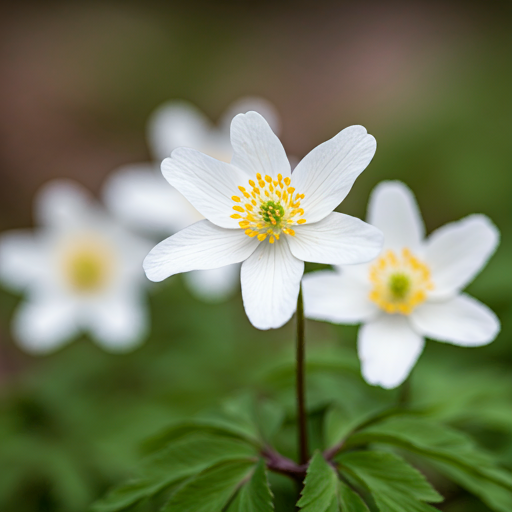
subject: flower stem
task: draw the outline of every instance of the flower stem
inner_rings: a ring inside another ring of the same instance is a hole
[[[302,291],[302,287],[300,286],[297,304],[297,313],[296,311],[297,325],[296,368],[296,387],[297,409],[297,415],[299,439],[298,438],[299,458],[299,464],[305,464],[309,461],[307,429],[307,419],[305,401],[305,342],[304,313]]]

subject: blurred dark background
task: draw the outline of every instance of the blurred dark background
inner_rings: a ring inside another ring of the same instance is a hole
[[[120,164],[149,160],[145,137],[146,121],[152,110],[167,99],[189,99],[214,120],[238,97],[254,94],[270,100],[281,114],[283,143],[290,154],[300,157],[350,124],[363,124],[379,141],[376,157],[339,210],[364,218],[369,191],[382,179],[401,179],[414,190],[429,231],[471,213],[486,213],[503,233],[499,251],[468,291],[497,311],[504,326],[501,335],[491,346],[473,351],[429,343],[419,368],[447,367],[449,372],[482,369],[512,375],[512,65],[512,8],[509,2],[378,1],[348,2],[234,2],[78,1],[1,2],[0,12],[0,230],[32,226],[32,199],[39,186],[53,177],[73,177],[99,195],[105,177]],[[234,390],[251,384],[263,365],[274,358],[291,357],[293,326],[265,334],[250,327],[238,296],[224,304],[204,305],[189,297],[178,278],[154,288],[151,297],[154,328],[144,347],[127,356],[107,355],[85,338],[44,359],[23,355],[9,335],[9,320],[19,298],[3,290],[0,297],[0,509],[80,511],[114,481],[127,475],[137,459],[137,442],[170,420],[194,412]],[[310,323],[311,351],[342,344],[354,352],[356,330]],[[512,449],[504,460],[512,466]],[[474,503],[472,511],[488,510]]]

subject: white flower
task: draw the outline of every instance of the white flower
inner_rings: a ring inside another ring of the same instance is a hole
[[[243,98],[230,106],[223,116],[218,126],[214,126],[196,107],[185,101],[171,101],[158,108],[151,117],[148,124],[148,141],[152,156],[158,164],[145,163],[128,165],[119,169],[111,175],[104,188],[104,200],[111,211],[130,226],[143,232],[148,232],[154,235],[170,235],[204,218],[179,192],[166,183],[160,171],[160,162],[178,147],[184,146],[193,148],[227,163],[231,160],[232,152],[229,135],[229,128],[232,118],[238,113],[254,109],[262,110],[271,121],[271,126],[278,127],[278,120],[273,108],[267,101],[257,98]],[[193,293],[200,298],[210,301],[222,300],[232,294],[239,284],[239,265],[232,265],[199,272],[191,272],[186,275],[186,283]]]
[[[5,284],[16,290],[25,290],[29,298],[17,308],[13,322],[13,335],[26,350],[35,353],[46,353],[69,341],[83,330],[89,331],[101,346],[112,351],[124,351],[132,348],[142,340],[148,326],[147,309],[141,294],[146,282],[140,266],[146,252],[151,247],[146,240],[133,236],[111,220],[92,200],[84,189],[75,183],[62,180],[48,183],[37,195],[35,215],[42,228],[32,231],[22,230],[3,233],[0,237],[0,277]]]
[[[337,268],[337,272],[321,271],[304,276],[305,316],[314,319],[346,324],[363,323],[358,335],[358,350],[364,377],[369,383],[387,388],[396,387],[405,380],[422,352],[425,337],[462,346],[480,346],[492,342],[500,330],[499,321],[491,310],[473,298],[460,292],[475,276],[493,253],[499,241],[499,232],[486,216],[472,215],[438,229],[424,241],[425,231],[423,222],[412,192],[401,182],[383,182],[377,186],[370,199],[367,221],[383,231],[385,239],[383,251],[376,260],[368,264]]]
[[[144,267],[149,280],[160,281],[176,273],[199,269],[209,269],[242,261],[241,276],[243,301],[248,316],[253,325],[261,329],[277,328],[287,322],[294,312],[305,261],[333,264],[359,263],[373,258],[381,251],[382,235],[379,230],[355,218],[339,213],[333,213],[333,209],[345,198],[357,177],[372,159],[376,146],[375,139],[361,126],[349,127],[310,152],[291,173],[290,165],[282,145],[263,117],[255,112],[235,116],[231,125],[231,140],[234,155],[230,165],[188,148],[178,148],[162,164],[162,171],[166,179],[207,219],[196,223],[162,242],[153,249],[144,261]]]

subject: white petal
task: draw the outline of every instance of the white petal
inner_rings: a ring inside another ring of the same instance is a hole
[[[220,228],[205,219],[192,225],[165,240],[152,249],[144,261],[144,269],[148,278],[153,281],[161,281],[166,278],[177,273],[198,270],[211,269],[240,262],[248,258],[254,251],[258,243],[258,239],[249,237],[241,230],[231,230]]]
[[[255,174],[260,172],[263,176],[268,175],[274,178],[281,174],[285,177],[291,175],[290,165],[284,149],[279,139],[272,131],[266,120],[256,112],[249,112],[245,114],[238,114],[231,123],[231,141],[234,153],[232,160],[233,165],[245,171],[254,179]]]
[[[424,339],[412,329],[407,319],[401,315],[393,315],[383,314],[375,320],[364,325],[360,328],[358,338],[358,351],[361,362],[363,376],[368,383],[381,386],[388,389],[396,387],[406,379],[422,352],[424,345]]]
[[[231,199],[233,195],[241,195],[238,187],[240,185],[249,187],[247,175],[236,167],[208,156],[189,148],[179,148],[174,151],[171,158],[166,158],[162,163],[162,173],[169,183],[182,193],[199,212],[210,221],[224,228],[238,228],[238,221],[230,216],[235,213],[232,208],[236,203]]]
[[[369,281],[356,278],[353,274],[347,271],[338,272],[326,271],[319,271],[306,274],[302,280],[305,314],[308,318],[342,324],[354,324],[371,319],[379,313],[379,308],[369,298],[371,287]]]
[[[149,327],[149,323],[147,307],[140,300],[128,293],[105,298],[97,302],[89,309],[85,320],[86,324],[84,327],[88,328],[99,345],[107,350],[115,352],[124,352],[134,349],[143,341]]]
[[[414,310],[410,317],[414,328],[425,336],[437,340],[463,346],[481,346],[492,342],[500,331],[500,323],[497,317],[488,307],[466,294],[462,294],[445,302],[425,303]]]
[[[305,224],[294,227],[296,236],[289,236],[287,240],[294,256],[304,261],[339,265],[364,263],[373,259],[382,251],[383,235],[378,229],[354,217],[340,213],[334,212],[322,220],[313,224]]]
[[[426,243],[425,254],[425,260],[430,268],[435,289],[430,293],[430,298],[445,298],[452,296],[467,285],[481,269],[494,252],[499,242],[499,233],[497,229],[487,217],[482,215],[471,215],[457,222],[450,223],[440,228],[431,234]]]
[[[202,112],[189,102],[181,100],[168,102],[164,104],[155,110],[148,123],[148,138],[155,160],[160,161],[169,156],[175,148],[184,146],[193,148],[204,151],[204,146],[208,140],[211,128],[211,123]]]
[[[404,184],[398,181],[385,181],[377,185],[371,195],[369,203],[367,221],[384,232],[384,247],[396,250],[407,248],[417,253],[421,246],[425,233],[424,224],[415,199],[410,189]]]
[[[305,211],[305,216],[310,223],[323,219],[337,207],[347,195],[356,179],[367,166],[375,154],[376,142],[373,136],[369,135],[363,126],[352,126],[343,130],[334,137],[315,148],[297,165],[292,174],[292,185],[298,193],[305,194],[305,198],[301,202],[301,206]]]
[[[233,119],[236,115],[246,113],[250,111],[254,111],[260,114],[267,122],[274,133],[279,134],[281,126],[279,116],[273,104],[263,98],[250,96],[241,98],[230,105],[223,115],[219,124],[219,129],[229,136],[230,126]]]
[[[20,346],[28,352],[35,354],[44,354],[52,351],[71,340],[77,334],[79,327],[76,320],[77,312],[74,303],[64,298],[44,297],[21,304],[15,314],[13,321],[13,334]]]
[[[254,253],[242,264],[241,277],[242,293],[245,310],[250,321],[256,328],[263,329],[278,328],[285,324],[295,312],[301,279],[304,269],[304,263],[293,256],[285,239],[281,239],[278,243],[271,244],[266,241],[262,242]]]
[[[207,270],[198,270],[186,273],[184,276],[187,286],[196,297],[207,302],[217,302],[225,300],[240,288],[240,264],[235,264]]]
[[[122,167],[110,175],[104,187],[104,196],[107,207],[120,219],[136,229],[167,234],[175,232],[203,218],[181,194],[167,183],[160,172],[155,172],[155,165],[149,164],[139,164]]]
[[[16,290],[24,288],[31,285],[45,273],[44,257],[42,253],[43,248],[37,237],[33,235],[27,230],[17,230],[4,233],[0,236],[0,278],[6,285]]]
[[[92,199],[90,194],[84,187],[77,183],[70,180],[60,179],[47,182],[38,192],[35,201],[35,215],[38,222],[44,225],[52,227],[69,227],[75,224],[80,223],[87,214],[92,204]]]

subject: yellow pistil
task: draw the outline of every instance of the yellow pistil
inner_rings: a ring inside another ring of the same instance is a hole
[[[70,288],[75,292],[82,293],[93,293],[101,290],[107,285],[113,275],[114,259],[113,255],[110,249],[106,244],[94,239],[85,238],[83,239],[69,241],[63,249],[61,260],[61,266],[65,283]]]
[[[400,254],[390,250],[381,255],[370,268],[369,278],[373,285],[369,298],[387,313],[408,315],[420,304],[426,300],[428,291],[434,288],[430,275],[430,271],[427,265],[414,256],[409,249],[404,248]]]
[[[269,243],[273,244],[278,240],[281,233],[291,236],[295,236],[295,231],[291,226],[305,224],[304,211],[300,206],[302,200],[306,196],[297,192],[290,185],[291,181],[289,177],[283,178],[279,173],[276,180],[268,175],[263,176],[257,172],[256,177],[257,183],[253,180],[248,180],[249,189],[239,185],[238,190],[247,198],[252,199],[244,204],[239,196],[233,195],[232,199],[236,204],[232,208],[236,213],[230,216],[234,219],[240,219],[239,225],[244,231],[247,236],[253,237],[257,236],[258,240],[263,241],[268,238]]]

